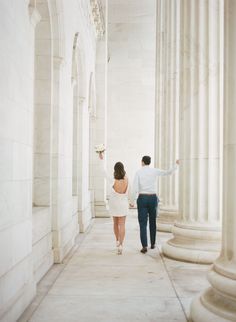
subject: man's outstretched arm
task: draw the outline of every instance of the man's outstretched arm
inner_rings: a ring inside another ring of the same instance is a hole
[[[175,172],[178,168],[179,164],[179,160],[176,160],[176,162],[175,166],[167,170],[163,170],[158,168],[156,168],[156,172],[158,176],[166,176],[170,175]]]

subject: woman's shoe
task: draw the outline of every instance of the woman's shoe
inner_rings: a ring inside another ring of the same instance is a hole
[[[120,243],[117,239],[116,243],[116,247],[119,247],[120,245]]]
[[[118,255],[121,255],[123,250],[123,248],[121,244],[120,244],[118,248]]]

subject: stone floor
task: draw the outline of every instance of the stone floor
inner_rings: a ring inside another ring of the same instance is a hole
[[[136,212],[132,210],[126,225],[127,230],[124,253],[120,256],[116,255],[111,219],[96,219],[89,232],[79,238],[77,247],[62,264],[54,266],[39,284],[36,298],[20,319],[19,322],[29,321],[34,322],[91,322],[111,322],[120,321],[124,322],[149,321],[168,322],[177,321],[181,322],[187,321],[191,299],[208,286],[206,276],[209,266],[184,263],[165,258],[160,254],[161,244],[171,236],[167,233],[158,233],[158,247],[144,255],[140,253],[139,234]]]

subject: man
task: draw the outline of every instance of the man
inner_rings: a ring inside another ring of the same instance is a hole
[[[156,168],[150,168],[151,158],[150,156],[143,156],[142,161],[142,168],[136,172],[133,185],[133,191],[130,206],[133,207],[136,196],[138,194],[137,204],[138,212],[138,217],[140,229],[140,236],[142,247],[141,252],[145,254],[147,251],[147,222],[149,217],[150,238],[151,244],[151,249],[155,249],[156,235],[156,220],[157,208],[159,200],[156,194],[156,182],[158,176],[165,176],[170,175],[177,169],[179,162],[177,159],[176,164],[173,168],[167,170],[163,170]]]

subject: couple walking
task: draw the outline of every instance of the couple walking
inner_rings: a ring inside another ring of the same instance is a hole
[[[156,191],[156,185],[157,177],[170,175],[178,168],[179,161],[176,161],[176,165],[172,168],[168,170],[163,170],[156,168],[150,168],[151,156],[143,156],[141,163],[142,163],[142,167],[135,174],[133,185],[131,189],[123,164],[121,162],[117,162],[114,167],[114,177],[110,178],[106,173],[107,178],[112,185],[112,188],[109,201],[109,211],[111,216],[113,216],[114,230],[116,241],[117,250],[118,254],[122,254],[124,237],[125,237],[125,221],[129,211],[129,205],[134,208],[134,203],[137,197],[138,218],[140,230],[140,238],[142,246],[141,252],[146,254],[148,245],[147,238],[147,223],[149,219],[151,249],[155,249],[156,235],[156,223],[157,209],[159,200]],[[103,159],[103,152],[99,152],[100,159]]]

